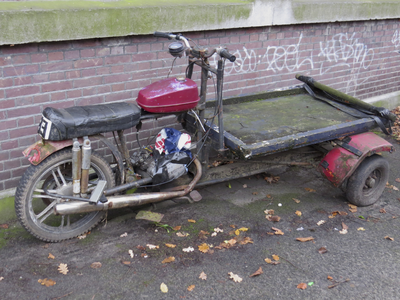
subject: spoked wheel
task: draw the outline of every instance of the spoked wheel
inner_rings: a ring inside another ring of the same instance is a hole
[[[33,235],[41,240],[49,242],[56,242],[72,238],[80,235],[88,231],[100,222],[104,215],[104,212],[95,212],[60,216],[54,214],[54,206],[59,203],[68,202],[69,200],[51,196],[46,194],[45,190],[52,194],[65,195],[69,196],[73,194],[72,183],[72,149],[67,149],[53,154],[36,166],[31,165],[23,175],[16,191],[15,204],[16,213],[19,220],[23,227]],[[91,167],[89,171],[89,185],[88,192],[90,198],[90,192],[94,190],[99,180],[107,180],[107,189],[115,186],[115,180],[111,169],[107,162],[100,156],[96,153],[92,152],[91,161]]]
[[[366,206],[374,204],[379,198],[384,190],[389,177],[389,164],[386,159],[378,155],[373,155],[373,156],[366,158],[360,165],[349,179],[346,188],[346,195],[349,202],[358,206]]]

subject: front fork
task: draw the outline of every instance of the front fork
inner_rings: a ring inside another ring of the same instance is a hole
[[[86,135],[83,139],[83,144],[81,149],[79,141],[75,138],[73,139],[72,158],[72,165],[73,187],[73,192],[74,196],[86,197],[88,188],[89,178],[89,173],[91,157],[91,143],[88,137]]]

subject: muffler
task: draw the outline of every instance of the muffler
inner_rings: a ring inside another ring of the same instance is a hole
[[[200,180],[202,173],[202,167],[200,161],[196,158],[194,161],[197,171],[195,176],[189,185],[179,187],[183,190],[175,191],[160,192],[148,193],[144,193],[125,195],[107,197],[108,201],[104,203],[98,202],[94,204],[86,202],[76,201],[65,202],[55,205],[54,210],[55,214],[59,215],[63,215],[101,211],[126,207],[138,206],[150,203],[154,203],[173,198],[185,196],[192,191],[196,184]]]

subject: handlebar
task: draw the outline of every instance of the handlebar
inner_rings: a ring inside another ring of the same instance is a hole
[[[187,48],[193,50],[190,46],[188,39],[184,37],[184,36],[180,34],[176,34],[161,32],[156,31],[154,34],[155,37],[166,38],[170,40],[174,39],[179,40],[184,42]],[[210,52],[208,52],[210,56],[204,56],[207,57],[211,56],[216,52],[222,57],[227,59],[232,62],[235,62],[236,58],[235,56],[228,52],[228,50],[224,48],[221,47],[214,49]],[[241,64],[235,63],[239,65]]]
[[[237,57],[228,52],[228,50],[223,48],[219,48],[221,49],[217,49],[217,52],[220,56],[225,58],[232,62],[235,62],[236,58]]]
[[[157,37],[172,39],[174,38],[174,35],[171,33],[160,32],[156,31],[155,33],[154,31],[154,36]]]

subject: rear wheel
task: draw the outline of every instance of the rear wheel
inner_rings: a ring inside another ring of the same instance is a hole
[[[349,202],[358,206],[366,206],[374,204],[379,198],[384,190],[389,177],[389,164],[386,159],[378,155],[373,155],[373,156],[366,158],[360,165],[348,180],[346,191],[346,196]]]
[[[17,217],[24,228],[36,237],[44,241],[51,242],[56,242],[76,237],[90,230],[102,220],[105,212],[96,212],[61,216],[54,214],[54,206],[59,203],[68,202],[69,200],[47,195],[44,191],[45,189],[52,194],[67,195],[72,195],[72,149],[67,149],[53,154],[36,166],[31,165],[23,175],[16,191],[15,202],[15,206]],[[96,153],[92,151],[91,160],[91,167],[89,171],[89,187],[88,192],[90,198],[90,192],[94,190],[99,180],[107,180],[107,188],[112,188],[115,184],[115,179],[109,164],[100,156]]]

